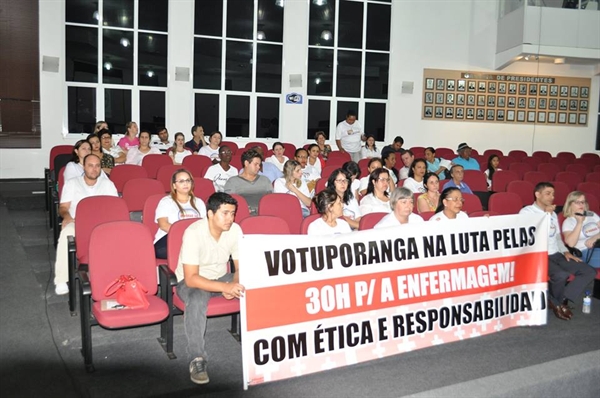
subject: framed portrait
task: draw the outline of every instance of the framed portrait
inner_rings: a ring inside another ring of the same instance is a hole
[[[426,92],[425,94],[425,98],[424,102],[427,103],[433,103],[433,99],[434,93],[432,92]]]
[[[567,100],[565,99],[561,99],[559,102],[559,109],[562,110],[567,110]]]
[[[498,96],[497,99],[497,106],[500,107],[505,107],[506,103],[506,97],[502,96]]]
[[[526,98],[522,97],[520,97],[518,101],[518,107],[521,108],[525,108],[526,106]]]
[[[438,104],[443,104],[444,102],[444,94],[442,93],[436,93],[436,98],[435,103]]]
[[[468,81],[468,91],[472,92],[476,91],[476,82],[474,81]]]
[[[517,90],[517,84],[515,83],[509,83],[509,94],[516,94]]]
[[[573,97],[578,97],[579,95],[579,87],[577,86],[571,86],[570,89],[570,96]]]
[[[529,98],[528,103],[528,108],[531,109],[535,109],[536,107],[536,98]]]
[[[557,99],[550,99],[548,108],[551,110],[556,110],[557,108]]]
[[[474,119],[474,108],[467,108],[466,111],[466,119]]]
[[[436,89],[439,90],[444,90],[445,86],[445,79],[437,79],[436,82]]]
[[[464,108],[456,108],[455,117],[457,119],[463,119],[464,117]]]
[[[485,106],[485,95],[478,95],[477,102],[477,106]]]
[[[436,105],[435,110],[435,118],[443,118],[444,113],[443,112],[443,107],[437,107]]]
[[[539,95],[543,95],[544,96],[548,95],[548,86],[546,85],[540,85],[539,88]]]
[[[546,121],[546,112],[538,112],[538,116],[537,121],[540,123],[545,123]]]
[[[487,106],[492,107],[494,107],[496,102],[496,97],[492,95],[488,95],[487,100]]]
[[[581,111],[587,111],[588,109],[588,101],[586,100],[580,100],[579,109]]]
[[[567,114],[562,112],[558,114],[558,123],[560,123],[565,124],[567,119]]]
[[[576,100],[569,100],[569,110],[574,111],[576,111],[578,108],[578,101]]]
[[[475,105],[475,95],[467,95],[467,105]]]
[[[541,109],[546,109],[547,105],[547,99],[545,98],[540,98],[538,102],[538,108]]]
[[[447,118],[453,118],[454,116],[454,108],[452,107],[446,107],[446,111],[445,116]]]
[[[568,123],[571,124],[576,124],[577,120],[577,114],[575,113],[569,113]]]
[[[536,112],[534,111],[528,111],[527,120],[529,122],[535,122],[536,118]]]
[[[537,84],[530,84],[529,87],[529,94],[532,95],[537,95]]]
[[[527,95],[527,84],[519,84],[519,95]]]
[[[525,120],[525,111],[523,111],[519,110],[521,111],[517,111],[517,121],[520,122],[524,122]]]
[[[446,86],[447,90],[454,91],[455,89],[455,80],[451,79],[448,79],[446,83]]]
[[[480,108],[477,109],[477,114],[476,118],[479,120],[484,120],[485,116],[484,109]]]
[[[478,84],[478,91],[481,92],[486,92],[486,82],[484,81],[480,81]]]
[[[508,97],[508,99],[507,106],[513,108],[516,106],[516,97]]]
[[[581,98],[588,98],[589,94],[589,87],[581,87],[580,92]]]
[[[431,106],[425,106],[424,109],[424,117],[427,118],[432,118],[433,116],[433,107]]]
[[[465,103],[465,94],[457,94],[456,99],[456,104],[459,105],[464,105]]]
[[[498,93],[501,94],[506,94],[506,83],[498,83]]]
[[[457,91],[462,91],[464,92],[466,88],[466,81],[464,80],[458,80],[457,83]]]
[[[454,94],[452,93],[448,93],[446,96],[446,104],[454,104]]]
[[[426,78],[426,90],[433,90],[434,88],[434,79],[432,78]]]
[[[568,95],[568,91],[569,87],[567,86],[560,86],[560,96],[563,97],[567,97]]]
[[[501,109],[496,111],[496,120],[500,121],[504,121],[505,115],[505,111]]]
[[[506,120],[509,121],[514,121],[515,119],[515,111],[513,110],[508,110],[506,113]]]
[[[547,117],[548,123],[556,123],[556,113],[554,112],[548,112],[548,119]]]
[[[583,125],[587,124],[587,114],[585,113],[580,113],[579,116],[578,123]]]
[[[552,96],[558,96],[558,86],[556,85],[551,85],[550,88],[549,95]]]
[[[487,112],[487,120],[491,120],[492,121],[494,120],[494,116],[495,114],[493,109],[488,109]]]
[[[496,93],[496,82],[489,82],[488,85],[488,92],[491,93]]]

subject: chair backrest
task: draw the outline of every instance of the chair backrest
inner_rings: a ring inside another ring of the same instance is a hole
[[[435,215],[437,213],[434,211],[429,211],[427,212],[423,212],[419,214],[423,219],[424,221],[428,221],[431,217]]]
[[[557,153],[556,157],[564,159],[570,162],[572,162],[576,159],[576,155],[574,153],[570,152],[563,152],[565,151]]]
[[[293,143],[287,142],[285,142],[283,143],[284,147],[284,156],[286,156],[290,159],[293,159],[295,155],[295,152],[297,148]]]
[[[535,186],[536,185],[540,182],[548,181],[549,183],[548,177],[545,173],[537,171],[529,171],[531,172],[526,172],[523,177],[523,181],[527,181],[531,183]]]
[[[253,147],[258,146],[262,149],[264,155],[268,152],[269,148],[268,147],[265,143],[261,142],[251,141],[246,144],[244,148],[244,151],[246,151]]]
[[[326,183],[327,185],[328,178],[320,178],[317,182],[315,186],[315,195],[322,191],[326,188]]]
[[[522,163],[526,163],[531,165],[533,170],[536,170],[538,165],[541,163],[547,163],[546,159],[535,156],[530,156],[532,157],[527,157],[521,160]]]
[[[162,166],[169,165],[173,165],[173,161],[169,156],[161,154],[149,154],[144,156],[142,160],[142,166],[147,170],[149,178],[156,178],[158,171]]]
[[[333,171],[339,168],[341,168],[341,165],[335,165],[337,164],[330,165],[329,160],[328,160],[325,167],[322,169],[321,174],[321,178],[327,180]]]
[[[600,164],[595,166],[594,165],[593,172],[600,172]]]
[[[490,216],[488,217],[500,215],[499,213],[492,211],[485,211],[481,210],[483,211],[476,211],[469,214],[470,219],[471,218],[478,217],[485,217]]]
[[[172,224],[169,230],[167,242],[167,264],[169,268],[173,272],[177,269],[178,260],[181,248],[183,235],[186,229],[193,223],[198,221],[198,219],[182,219]]]
[[[156,194],[148,197],[145,202],[142,212],[142,223],[146,226],[154,237],[158,229],[158,225],[155,221],[155,215],[156,209],[160,200],[166,196],[165,194]]]
[[[600,194],[600,180],[599,182],[589,181],[584,181],[586,182],[582,182],[577,185],[577,191],[580,191],[585,193],[588,192],[593,193]]]
[[[553,157],[550,161],[549,163],[555,163],[560,169],[560,171],[564,171],[568,165],[572,163],[572,161],[565,158]]]
[[[508,183],[506,191],[517,194],[520,198],[523,206],[533,203],[534,199],[534,193],[535,185],[528,181],[517,180]]]
[[[523,206],[521,199],[516,193],[510,192],[500,192],[492,195],[489,200],[488,207],[489,211],[497,213],[500,215],[518,214]]]
[[[385,216],[389,213],[379,212],[373,212],[375,213],[370,213],[362,216],[359,222],[359,231],[371,229]]]
[[[312,214],[305,218],[304,218],[301,224],[301,229],[300,233],[304,235],[306,235],[308,230],[309,225],[314,221],[322,217],[321,216],[320,214]]]
[[[202,200],[206,203],[208,199],[215,191],[214,185],[212,181],[208,179],[200,177],[194,177],[194,195]]]
[[[65,180],[64,179],[64,172],[65,168],[64,166],[56,170],[57,176],[57,181],[58,195],[60,199],[62,194],[62,189],[64,185]]]
[[[600,194],[595,194],[588,192],[586,192],[586,200],[588,203],[589,209],[597,214],[600,214],[600,200],[598,199],[598,195],[600,195]]]
[[[600,171],[595,171],[593,172],[587,173],[585,177],[585,182],[593,182],[600,183]]]
[[[499,157],[505,156],[501,150],[497,149],[486,149],[483,154],[483,158],[487,161],[491,155],[496,155]]]
[[[124,199],[112,196],[93,196],[82,199],[77,205],[75,223],[76,237],[75,241],[76,249],[76,256],[80,263],[87,263],[88,259],[91,235],[95,227],[101,224],[113,221],[129,221],[129,210]],[[112,252],[113,247],[109,246],[104,246],[105,251]]]
[[[483,209],[481,201],[478,196],[474,194],[464,193],[462,195],[465,200],[462,210],[468,214],[470,215],[472,212],[484,210]]]
[[[510,150],[508,154],[508,156],[510,156],[514,158],[518,162],[519,162],[524,158],[528,156],[527,152],[526,152],[522,150]]]
[[[204,177],[207,169],[213,164],[210,158],[206,156],[198,155],[194,155],[192,156],[186,156],[183,161],[181,166],[187,170],[191,173],[193,177]]]
[[[554,186],[555,191],[554,198],[554,204],[558,206],[564,206],[567,197],[570,192],[574,190],[569,185],[562,181],[553,181],[552,183]]]
[[[499,157],[499,162],[500,160],[499,167],[502,169],[508,169],[508,166],[512,163],[517,162],[517,159],[511,156],[507,155],[504,155]],[[486,169],[487,161],[486,164],[480,166],[484,170]]]
[[[238,204],[236,212],[235,221],[235,222],[239,224],[242,220],[250,216],[249,208],[246,199],[242,196],[238,194],[230,194],[233,198],[237,200]]]
[[[552,158],[552,154],[550,152],[544,151],[538,150],[540,151],[535,151],[532,153],[532,157],[537,157],[544,161],[542,162],[547,162]]]
[[[442,159],[451,160],[457,157],[453,149],[442,147],[436,149],[435,157],[444,158]]]
[[[265,195],[260,199],[258,209],[258,215],[275,216],[282,218],[288,223],[290,233],[295,234],[299,234],[302,220],[302,212],[299,200],[296,196],[285,193],[272,193]]]
[[[558,172],[555,177],[555,181],[561,181],[567,183],[571,190],[575,190],[578,184],[583,181],[584,176],[585,175],[570,171]]]
[[[56,170],[55,163],[55,158],[59,155],[69,155],[69,159],[72,153],[73,149],[73,145],[59,145],[52,147],[49,156],[49,170],[51,171]]]
[[[162,183],[158,180],[147,178],[137,178],[128,180],[124,185],[122,197],[125,201],[130,212],[142,212],[147,198],[153,195],[159,194],[164,197],[164,189]]]
[[[62,169],[71,161],[72,157],[71,153],[65,154],[67,153],[61,153],[56,155],[53,159],[53,171],[59,171]]]
[[[121,275],[133,275],[147,290],[147,296],[157,295],[156,263],[154,254],[153,237],[147,227],[140,223],[129,221],[114,221],[97,226],[91,233],[91,241],[89,255],[89,275],[92,288],[92,299],[96,301],[106,299],[105,289]]]
[[[598,160],[595,160],[591,158],[578,158],[573,161],[573,164],[581,164],[586,166],[587,168],[587,172],[589,172],[593,171],[594,166],[599,163]]]
[[[346,152],[337,151],[333,151],[328,154],[327,163],[327,165],[340,165],[337,167],[341,167],[345,162],[352,160],[351,159],[350,155]]]
[[[230,165],[234,167],[240,172],[241,172],[243,168],[243,164],[241,160],[241,153],[239,153],[243,151],[238,151],[238,152],[234,157],[233,154],[230,163]]]
[[[520,180],[519,176],[516,172],[509,170],[501,170],[495,172],[492,177],[492,191],[497,192],[506,192],[506,187],[509,182],[513,181]]]
[[[558,172],[562,171],[560,166],[555,163],[540,163],[537,168],[537,171],[545,173],[548,176],[547,181],[553,181],[555,176]]]
[[[122,193],[126,182],[132,179],[148,178],[148,172],[144,167],[137,165],[124,164],[113,168],[110,175],[110,179],[114,184],[118,192]]]
[[[577,163],[573,163],[575,164],[570,164],[566,166],[565,171],[579,173],[577,174],[585,175],[589,172],[589,168],[585,164]]]
[[[580,155],[579,158],[583,159],[588,158],[593,160],[597,163],[599,163],[600,161],[600,155],[596,153],[584,153]]]
[[[258,216],[249,217],[242,220],[239,224],[244,234],[258,234],[281,235],[286,235],[291,233],[287,222],[282,218],[275,216],[258,215]]]
[[[165,190],[165,192],[170,192],[171,188],[171,180],[173,175],[177,170],[182,169],[182,165],[174,165],[173,163],[161,166],[157,172],[156,179],[162,183]]]
[[[516,163],[511,163],[508,168],[509,170],[514,172],[518,174],[519,178],[519,179],[523,179],[524,174],[527,172],[534,171],[534,170],[533,166],[527,163],[518,162]]]
[[[364,177],[368,175],[369,174],[368,169],[368,164],[370,160],[369,158],[367,158],[359,160],[358,165],[361,171],[361,177]]]
[[[238,151],[239,149],[238,144],[232,141],[221,141],[220,146],[227,146],[231,149],[232,153],[232,155],[235,155]]]
[[[488,189],[487,184],[487,180],[485,175],[482,171],[476,170],[464,170],[464,177],[463,182],[467,184],[474,193],[475,191],[482,192],[487,192]]]
[[[472,155],[476,156],[480,156],[479,151],[473,148],[472,147],[471,155],[474,156]]]

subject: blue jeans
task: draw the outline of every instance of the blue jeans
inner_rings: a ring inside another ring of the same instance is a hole
[[[595,268],[600,268],[600,248],[596,248],[593,252],[592,256],[588,262],[589,265]],[[581,250],[582,254],[582,260],[585,261],[592,250],[593,249],[589,249],[585,248],[587,249]]]
[[[220,296],[221,292],[211,292],[186,286],[185,281],[183,280],[177,284],[177,292],[179,296],[185,303],[184,321],[185,333],[188,341],[188,345],[187,349],[190,360],[201,357],[208,361],[208,356],[205,347],[205,336],[207,321],[206,315],[208,303],[211,297],[216,296]],[[217,280],[221,282],[233,282],[233,273],[228,273]]]

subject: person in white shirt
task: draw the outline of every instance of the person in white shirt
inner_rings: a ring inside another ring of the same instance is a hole
[[[565,246],[561,238],[560,228],[555,210],[554,199],[554,186],[548,182],[539,182],[534,189],[535,202],[531,205],[524,207],[518,214],[536,213],[545,214],[549,217],[548,240],[548,283],[549,297],[548,301],[549,307],[559,319],[568,320],[572,318],[573,314],[569,306],[577,300],[585,288],[594,280],[596,273],[594,269],[580,259],[572,255]],[[574,274],[574,279],[567,283],[568,278]]]
[[[361,172],[360,168],[356,162],[352,161],[346,161],[342,166],[342,168],[351,178],[349,187],[354,197],[358,199],[358,195],[360,184],[360,180]]]
[[[349,110],[346,115],[346,119],[337,125],[335,138],[338,149],[342,152],[346,152],[350,154],[353,161],[358,162],[361,158],[361,144],[366,138],[363,131],[362,125],[357,120],[357,115],[355,111]]]
[[[440,196],[440,202],[435,215],[431,217],[429,221],[436,221],[460,219],[464,219],[469,218],[467,214],[461,210],[465,201],[460,190],[454,186],[443,190]]]
[[[232,157],[232,151],[228,145],[220,146],[219,153],[220,162],[209,167],[206,171],[204,177],[212,181],[216,192],[224,192],[225,185],[228,179],[239,174],[238,169],[230,165]]]
[[[192,218],[206,218],[206,207],[204,203],[200,198],[196,198],[194,194],[194,180],[190,173],[184,169],[179,169],[173,175],[171,179],[171,191],[169,195],[164,197],[158,204],[155,213],[155,221],[159,227],[154,237],[155,258],[167,259],[167,239],[168,233],[172,224],[180,220]],[[183,142],[183,133],[181,138]]]
[[[214,164],[219,163],[219,147],[222,140],[222,136],[221,132],[217,131],[212,131],[209,136],[209,143],[198,150],[198,155],[208,156]]]
[[[266,159],[265,158],[265,162],[271,163],[275,165],[282,173],[285,163],[290,159],[284,155],[285,148],[283,143],[279,142],[275,142],[272,147],[273,155]]]
[[[426,191],[424,184],[424,177],[427,171],[427,167],[425,159],[418,158],[420,159],[415,159],[411,166],[408,178],[404,181],[403,186],[409,189],[414,193],[425,193]]]
[[[381,219],[373,228],[377,229],[398,226],[404,224],[425,222],[422,217],[413,213],[414,203],[413,193],[409,189],[402,187],[396,187],[390,196],[390,205],[392,212]]]
[[[108,129],[104,129],[99,132],[99,136],[101,144],[102,150],[105,154],[111,155],[114,159],[115,165],[119,165],[125,163],[127,154],[127,151],[123,150],[120,146],[113,144],[112,133]]]
[[[69,293],[68,278],[68,236],[75,236],[75,226],[74,222],[78,203],[83,199],[88,197],[104,195],[113,196],[118,196],[117,190],[113,182],[106,178],[101,178],[101,162],[97,155],[91,154],[87,154],[83,160],[84,174],[66,181],[60,197],[59,214],[62,218],[62,229],[58,241],[56,253],[55,272],[54,285],[55,283],[55,294],[60,295]]]
[[[350,225],[344,220],[340,219],[343,213],[343,209],[342,200],[338,194],[334,191],[329,189],[325,189],[315,196],[315,204],[321,217],[312,222],[309,226],[307,231],[307,235],[330,235],[335,234],[348,233],[352,231]]]
[[[321,179],[321,175],[315,173],[315,169],[311,167],[308,167],[308,152],[303,148],[298,148],[295,153],[295,160],[301,165],[303,175],[302,176],[303,181],[306,183],[310,192],[313,192],[316,186],[317,180]]]
[[[184,142],[184,137],[183,133],[179,132],[175,134],[175,138],[174,143],[170,149],[168,153],[172,160],[174,165],[181,165],[185,157],[192,155],[192,152],[184,146],[185,140]]]
[[[367,167],[369,174],[368,174],[360,179],[360,184],[358,190],[359,195],[362,196],[366,195],[371,173],[375,170],[384,166],[380,158],[372,158],[368,163]]]
[[[160,150],[157,148],[150,147],[150,133],[147,131],[141,131],[139,134],[139,146],[130,147],[128,151],[127,156],[126,164],[141,165],[144,157],[149,154],[161,154]]]
[[[63,179],[65,182],[75,177],[83,176],[84,172],[83,161],[85,157],[91,153],[91,144],[86,140],[80,140],[75,143],[72,152],[72,158],[70,162],[66,164],[63,173]]]
[[[373,171],[369,177],[369,184],[367,188],[367,195],[363,197],[360,203],[360,210],[363,216],[370,213],[379,212],[383,212],[388,213],[392,211],[389,205],[389,195],[388,190],[391,179],[388,170],[381,168]]]
[[[166,128],[162,128],[157,132],[158,139],[156,139],[152,140],[151,146],[157,148],[164,154],[175,144],[169,140],[169,134],[167,129]]]
[[[366,158],[377,158],[381,157],[381,153],[380,152],[377,148],[374,136],[371,135],[367,135],[364,147],[361,150],[361,158],[365,159]]]
[[[308,148],[308,156],[307,160],[306,169],[311,169],[310,174],[317,175],[323,178],[327,178],[329,176],[322,176],[322,171],[324,167],[324,161],[320,157],[320,150],[317,144],[311,144]]]
[[[327,183],[328,189],[334,189],[337,194],[342,198],[343,210],[343,219],[350,225],[352,229],[358,229],[360,220],[362,215],[359,204],[351,188],[351,181],[352,179],[350,174],[342,168],[333,171],[329,177]]]
[[[579,191],[574,191],[569,194],[563,208],[563,213],[565,217],[562,227],[563,236],[565,244],[580,250],[582,254],[581,258],[594,268],[600,268],[600,248],[594,249],[594,245],[600,240],[600,217],[595,212],[589,211],[589,206],[584,193]]]
[[[488,190],[491,190],[492,186],[492,179],[495,172],[503,170],[499,168],[499,166],[500,160],[498,155],[492,154],[488,159],[486,171],[485,169],[484,173],[486,176]]]
[[[273,193],[281,193],[290,194],[296,196],[300,203],[303,218],[307,217],[310,213],[310,209],[312,197],[305,182],[302,179],[302,170],[300,164],[294,160],[288,160],[284,167],[283,173],[284,177],[276,179],[273,185]]]

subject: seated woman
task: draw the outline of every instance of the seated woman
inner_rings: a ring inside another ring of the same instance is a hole
[[[135,146],[139,146],[139,141],[138,132],[139,130],[136,122],[131,121],[126,124],[126,132],[124,137],[119,140],[118,145],[120,147],[125,151],[127,151],[131,148]]]
[[[367,137],[364,145],[361,150],[361,158],[365,159],[366,158],[379,158],[381,155],[380,151],[377,149],[374,136],[372,135],[367,135]]]
[[[344,220],[340,218],[343,213],[342,199],[340,197],[335,191],[329,189],[325,189],[318,194],[314,199],[314,202],[321,217],[312,222],[309,226],[307,232],[308,235],[326,235],[347,233],[352,231],[350,225]]]
[[[80,140],[75,143],[72,152],[72,158],[70,162],[66,164],[63,173],[63,179],[65,182],[72,178],[80,176],[84,174],[83,162],[85,157],[91,153],[91,147],[90,143],[86,140]]]
[[[467,184],[463,182],[464,176],[464,167],[460,165],[453,165],[450,169],[450,175],[451,179],[444,185],[443,189],[452,187],[457,188],[463,193],[468,193],[472,194],[473,192]]]
[[[417,204],[417,208],[419,213],[430,212],[436,211],[439,201],[440,194],[439,191],[439,180],[438,175],[432,172],[428,172],[424,177],[424,185],[426,192],[418,196]]]
[[[435,157],[436,150],[432,147],[427,147],[425,150],[425,158],[427,166],[427,171],[435,173],[442,180],[447,178],[448,169],[451,165],[451,161],[437,157]]]
[[[172,160],[174,165],[181,165],[184,158],[192,154],[192,152],[184,146],[185,142],[184,137],[184,133],[179,132],[174,135],[174,142],[168,153]]]
[[[425,193],[424,181],[424,177],[427,170],[426,162],[423,158],[419,158],[414,160],[409,171],[408,178],[404,181],[403,186],[409,189],[414,193]]]
[[[414,203],[413,193],[409,189],[402,187],[396,187],[390,196],[390,205],[392,212],[381,219],[374,227],[374,229],[384,228],[402,225],[403,224],[424,222],[422,217],[413,213]]]
[[[327,160],[328,156],[328,155],[332,150],[331,146],[328,144],[326,144],[326,137],[324,132],[323,131],[319,131],[315,133],[315,140],[319,148],[320,154],[321,157],[325,160]]]
[[[273,193],[285,193],[295,195],[300,202],[303,218],[307,217],[310,213],[311,200],[311,195],[306,183],[302,179],[302,169],[299,163],[294,160],[288,160],[285,165],[283,171],[284,177],[275,180],[273,186]]]
[[[266,159],[265,158],[265,162],[273,163],[283,173],[285,163],[290,159],[284,155],[285,148],[282,142],[275,142],[272,147],[273,155]]]
[[[442,194],[440,196],[440,202],[435,215],[430,218],[430,221],[436,221],[458,219],[464,219],[469,218],[467,214],[461,211],[464,201],[461,191],[455,187],[451,187],[443,190]]]
[[[221,132],[217,131],[210,132],[208,145],[204,145],[203,147],[198,150],[198,155],[208,156],[214,164],[219,163],[219,147],[222,140],[222,136]]]
[[[354,197],[358,197],[358,193],[360,185],[360,180],[361,172],[360,168],[356,162],[352,161],[347,161],[342,165],[342,169],[351,176],[350,184],[350,188],[352,193]]]
[[[367,188],[367,195],[363,197],[360,203],[360,209],[362,216],[370,213],[379,212],[383,212],[388,213],[392,211],[389,205],[389,195],[388,190],[390,182],[389,170],[382,168],[373,171],[369,177],[369,184]]]
[[[398,170],[395,169],[396,159],[396,152],[388,151],[382,155],[383,166],[389,173],[391,180],[392,186],[394,187],[398,184],[399,176]]]
[[[155,216],[155,221],[159,227],[154,237],[155,258],[167,259],[167,238],[169,230],[172,224],[179,220],[191,218],[202,218],[206,217],[206,206],[202,200],[194,196],[194,181],[192,175],[187,171],[183,169],[179,169],[173,175],[171,179],[171,191],[169,195],[161,199],[156,209]]]
[[[115,162],[114,157],[109,154],[104,153],[102,149],[99,136],[96,134],[91,134],[87,136],[87,140],[90,144],[91,148],[91,153],[99,157],[101,162],[101,166],[102,170],[105,174],[110,175],[111,170],[115,167]]]
[[[350,186],[351,177],[349,173],[342,168],[333,171],[329,177],[327,183],[327,189],[334,189],[337,194],[342,198],[343,208],[343,218],[350,225],[352,229],[358,229],[360,220],[362,216],[359,204]]]
[[[499,159],[498,155],[492,154],[488,159],[486,171],[485,169],[484,174],[486,175],[488,190],[491,190],[492,184],[492,180],[493,176],[496,171],[500,171],[503,170],[499,168],[500,159]]]
[[[358,195],[362,196],[366,195],[368,184],[369,184],[370,174],[375,170],[384,166],[380,158],[373,158],[368,162],[368,166],[367,166],[369,174],[364,177],[360,178],[360,184],[358,190]]]
[[[229,146],[225,145],[220,147],[219,154],[220,162],[209,167],[205,173],[204,178],[212,180],[216,192],[224,192],[224,187],[228,179],[239,174],[237,168],[230,165],[232,157],[232,152]]]
[[[100,140],[101,144],[103,153],[110,155],[114,158],[115,165],[121,164],[125,163],[126,159],[127,152],[117,145],[113,145],[112,137],[112,133],[107,129],[103,129],[98,133]]]
[[[320,153],[319,148],[317,144],[313,144],[308,147],[308,157],[307,161],[306,168],[311,170],[311,175],[317,175],[323,178],[327,178],[329,176],[322,176],[321,174],[324,167],[324,161],[319,157]]]
[[[155,147],[151,147],[150,144],[151,137],[149,131],[142,131],[139,135],[139,146],[135,147],[132,147],[128,150],[126,164],[141,165],[144,157],[149,154],[161,154],[160,150]]]
[[[321,178],[320,174],[315,174],[315,169],[311,167],[308,167],[308,151],[303,148],[298,148],[295,153],[295,160],[299,163],[302,169],[303,176],[302,177],[303,181],[307,184],[310,192],[313,192],[316,186],[317,181]]]
[[[562,225],[562,231],[565,244],[576,249],[580,250],[582,255],[581,259],[590,265],[595,268],[600,268],[600,248],[594,248],[595,243],[600,239],[600,218],[595,212],[589,211],[589,206],[586,200],[584,192],[575,191],[568,194],[563,211],[565,218]]]

